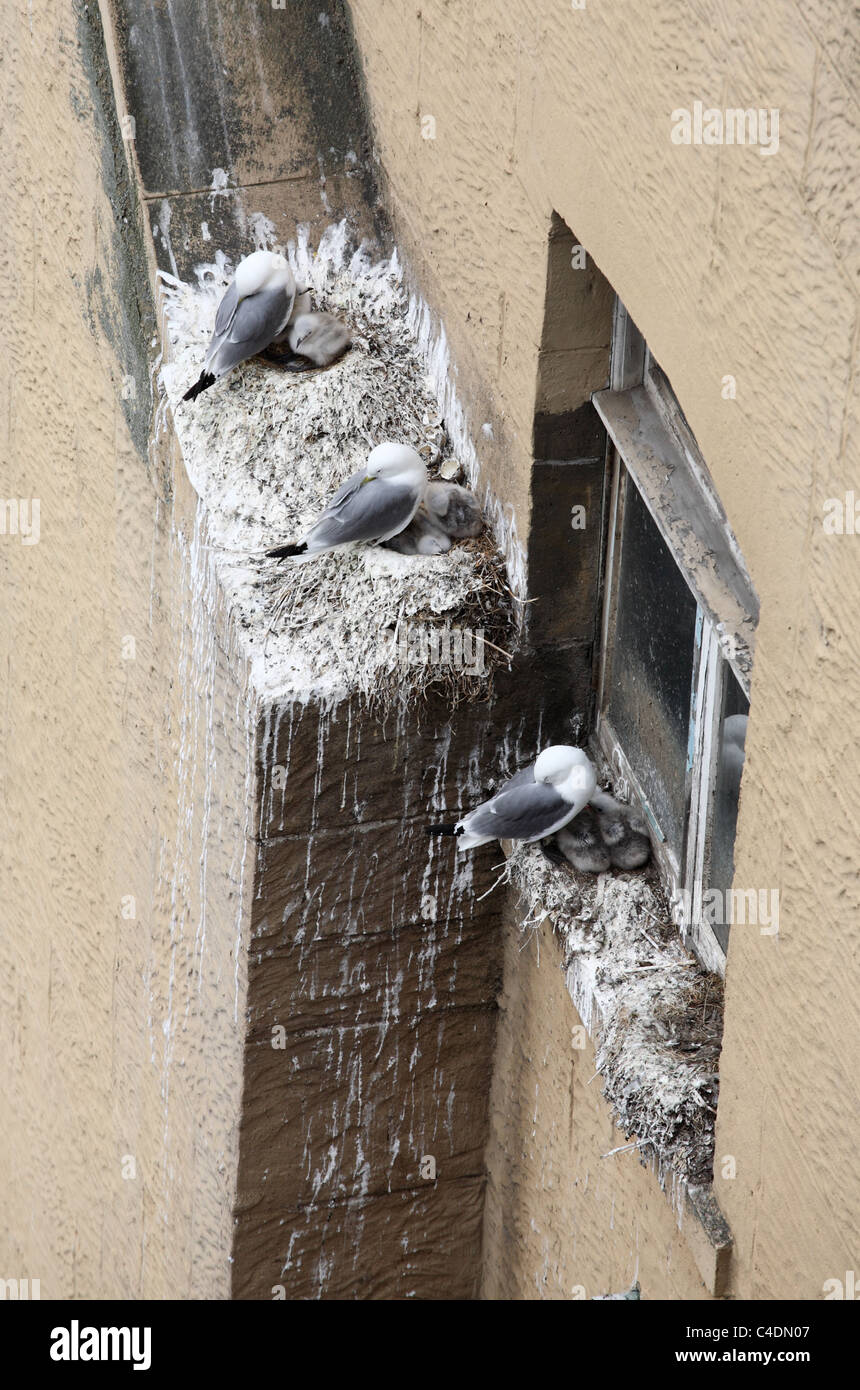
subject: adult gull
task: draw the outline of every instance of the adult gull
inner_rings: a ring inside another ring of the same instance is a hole
[[[490,799],[470,812],[455,824],[430,827],[430,834],[455,834],[458,838],[458,850],[466,850],[494,840],[507,839],[529,843],[554,834],[576,816],[587,804],[596,787],[595,769],[582,749],[566,745],[552,745],[542,751],[532,766],[516,774]]]
[[[217,310],[214,330],[199,378],[182,397],[190,402],[232,368],[266,349],[284,333],[293,312],[297,289],[295,280],[285,257],[273,252],[260,250],[253,253],[240,262]]]
[[[410,524],[420,503],[427,484],[426,465],[414,449],[402,444],[386,442],[371,450],[365,465],[354,473],[337,491],[302,541],[277,546],[265,552],[269,557],[310,556],[367,542],[381,542],[389,539]]]

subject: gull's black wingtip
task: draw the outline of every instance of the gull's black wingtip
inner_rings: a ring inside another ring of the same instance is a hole
[[[307,544],[303,542],[299,543],[287,543],[270,549],[265,552],[267,557],[277,559],[304,554],[307,550]]]
[[[210,373],[202,372],[197,382],[192,385],[182,398],[183,401],[193,401],[196,397],[215,383],[216,377]]]
[[[434,836],[445,835],[455,835],[459,834],[456,822],[447,824],[428,826],[427,831],[428,835]]]

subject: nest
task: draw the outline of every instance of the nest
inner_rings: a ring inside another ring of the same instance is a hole
[[[671,918],[655,867],[636,873],[611,872],[593,876],[550,865],[536,845],[518,845],[508,862],[508,874],[526,911],[522,926],[528,930],[550,917],[562,941],[567,982],[575,1004],[596,1045],[596,1065],[616,1121],[643,1161],[655,1163],[663,1183],[670,1175],[694,1186],[711,1182],[723,1012],[723,985],[720,977],[705,971],[683,946]]]
[[[408,303],[396,257],[374,264],[363,248],[350,253],[345,223],[327,230],[313,256],[305,232],[285,249],[298,280],[310,286],[315,305],[350,323],[353,348],[329,370],[293,374],[259,358],[240,366],[192,403],[180,403],[181,394],[199,373],[218,305],[233,269],[220,252],[212,263],[197,267],[194,287],[162,274],[170,358],[159,374],[189,476],[202,500],[218,577],[251,660],[253,684],[263,697],[334,704],[356,693],[372,707],[417,707],[432,688],[441,691],[450,704],[489,696],[494,671],[508,662],[517,638],[516,603],[493,538],[487,533],[440,556],[403,556],[376,546],[301,561],[264,559],[265,548],[302,535],[343,480],[359,467],[372,447],[388,438],[418,448],[432,476],[456,477],[459,465],[407,319]]]

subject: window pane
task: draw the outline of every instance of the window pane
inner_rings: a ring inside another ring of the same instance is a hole
[[[617,611],[607,712],[612,725],[667,840],[681,860],[687,805],[687,764],[697,605],[632,479],[627,475],[617,596]]]
[[[741,778],[745,753],[745,742],[749,704],[731,670],[727,666],[721,717],[710,848],[709,888],[721,891],[723,903],[732,883],[734,868],[733,855]],[[713,930],[723,950],[727,950],[729,926],[714,921]]]

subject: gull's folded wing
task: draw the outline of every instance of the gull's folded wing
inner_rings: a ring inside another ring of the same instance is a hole
[[[220,376],[233,367],[264,350],[282,330],[289,317],[294,297],[282,289],[261,291],[242,301],[236,307],[225,333],[214,338],[207,357],[207,369]]]
[[[487,803],[464,818],[464,827],[469,834],[484,835],[500,839],[534,840],[548,834],[575,811],[550,785],[534,782],[531,770],[525,769],[531,776],[531,783],[526,782],[522,773],[516,776],[524,779],[513,786],[510,784]]]
[[[395,534],[409,523],[417,505],[416,491],[407,485],[396,485],[376,479],[363,483],[363,474],[356,474],[343,485],[307,536],[308,549],[322,549],[334,545],[380,540]]]
[[[217,312],[215,321],[214,334],[220,337],[226,334],[235,314],[238,302],[238,296],[235,277],[231,282],[220,303]]]

